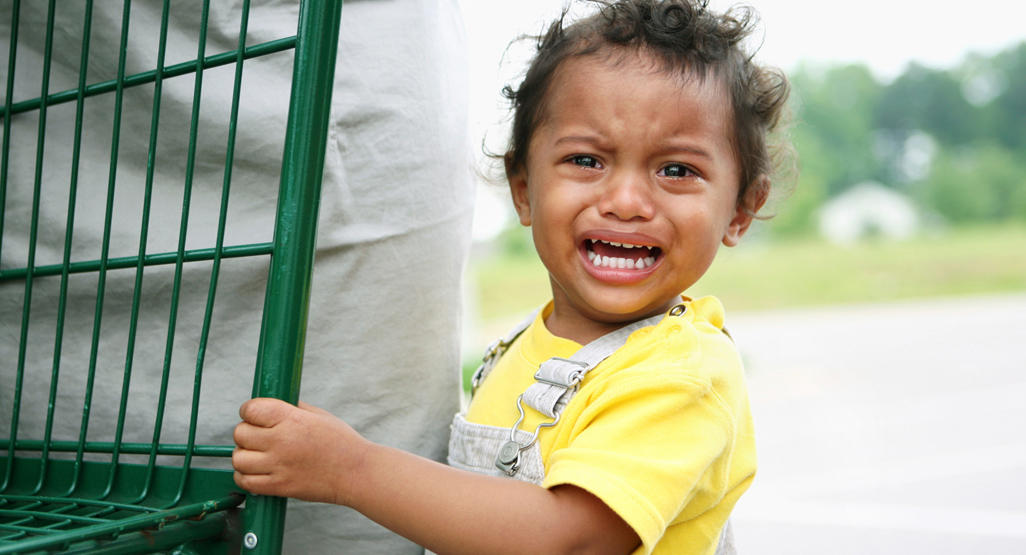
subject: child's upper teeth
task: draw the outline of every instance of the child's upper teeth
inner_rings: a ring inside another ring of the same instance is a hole
[[[606,244],[616,247],[620,247],[628,249],[637,248],[644,248],[643,246],[626,243],[594,239],[590,239],[592,243],[600,242]]]

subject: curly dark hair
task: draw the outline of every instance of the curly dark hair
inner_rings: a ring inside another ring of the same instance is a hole
[[[545,99],[558,68],[566,59],[595,54],[615,54],[616,50],[640,51],[653,57],[663,70],[688,78],[704,79],[710,76],[721,80],[731,95],[734,133],[733,143],[740,168],[739,204],[745,199],[750,186],[760,176],[773,176],[778,162],[771,150],[790,151],[790,144],[782,144],[772,150],[767,139],[782,121],[790,89],[786,76],[778,69],[757,65],[741,43],[751,34],[758,20],[753,9],[739,6],[723,14],[710,12],[707,0],[588,0],[598,5],[598,12],[571,23],[567,23],[569,7],[537,38],[537,51],[519,88],[505,87],[502,94],[510,101],[514,116],[510,141],[504,157],[507,171],[525,168],[531,135],[544,117]]]

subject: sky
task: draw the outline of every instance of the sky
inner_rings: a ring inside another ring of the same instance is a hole
[[[886,81],[898,76],[910,61],[936,68],[954,67],[970,52],[989,55],[1026,40],[1026,4],[1005,0],[975,0],[965,3],[938,2],[929,0],[861,0],[857,2],[836,2],[820,0],[752,0],[748,3],[762,16],[758,35],[761,45],[756,57],[760,62],[791,71],[801,63],[824,65],[856,62],[866,64],[879,79]],[[458,0],[463,10],[470,56],[470,119],[474,145],[481,144],[482,138],[495,148],[502,147],[505,135],[501,122],[505,115],[505,107],[499,94],[501,87],[515,79],[522,67],[524,56],[514,48],[504,55],[511,40],[522,33],[536,33],[560,12],[565,0]],[[475,234],[480,237],[488,236],[508,212],[504,199],[484,188],[479,201],[496,207],[478,206],[487,216],[477,218]],[[721,11],[738,3],[730,0],[710,0],[711,8]]]

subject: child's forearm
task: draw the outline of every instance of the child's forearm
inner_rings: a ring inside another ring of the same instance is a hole
[[[639,543],[636,533],[598,498],[574,486],[562,486],[548,490],[530,483],[461,471],[409,453],[370,442],[340,420],[322,410],[301,403],[298,408],[273,399],[255,399],[245,403],[240,411],[243,421],[234,431],[238,447],[232,457],[237,484],[256,494],[283,496],[348,505],[392,530],[439,553],[627,553]]]
[[[530,483],[461,471],[402,451],[378,445],[370,445],[360,459],[360,468],[355,470],[346,504],[386,527],[438,553],[628,553],[639,543],[637,536],[622,520],[597,498],[579,488],[568,486],[547,490]]]

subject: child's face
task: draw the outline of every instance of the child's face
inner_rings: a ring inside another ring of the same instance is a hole
[[[510,187],[521,224],[532,226],[535,246],[551,277],[555,308],[547,323],[554,334],[586,341],[606,328],[664,311],[709,268],[721,243],[733,247],[752,221],[738,202],[740,169],[732,149],[729,96],[716,78],[685,80],[658,70],[642,55],[631,55],[618,66],[600,56],[577,57],[564,62],[551,83],[543,116],[530,141],[526,167],[510,173]]]

